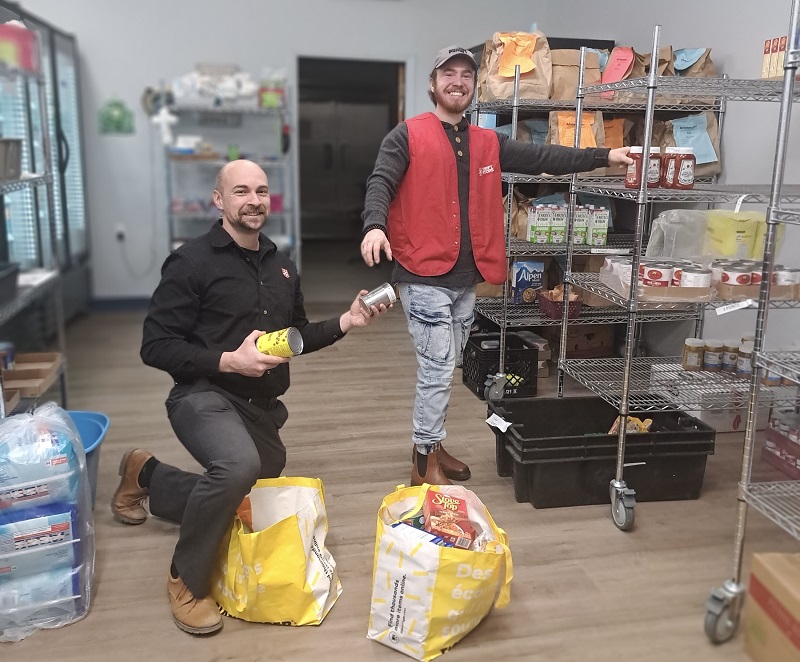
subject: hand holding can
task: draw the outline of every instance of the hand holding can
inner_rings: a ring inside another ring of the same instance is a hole
[[[382,304],[388,308],[391,305],[396,302],[397,297],[393,287],[388,282],[383,284],[364,295],[359,298],[359,302],[365,315],[372,316],[372,306],[378,307]]]
[[[259,337],[256,342],[257,349],[264,354],[283,357],[291,357],[302,353],[303,349],[303,339],[301,334],[297,328],[293,327],[289,327],[284,329],[264,334]]]

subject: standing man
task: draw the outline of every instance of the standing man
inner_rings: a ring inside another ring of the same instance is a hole
[[[201,476],[162,463],[146,450],[134,449],[123,455],[120,468],[121,481],[110,504],[116,520],[129,524],[142,524],[148,516],[142,502],[149,497],[150,513],[181,525],[168,579],[168,598],[177,627],[192,634],[209,634],[223,627],[217,604],[209,596],[211,576],[220,541],[233,521],[235,511],[258,478],[278,477],[285,466],[286,451],[278,433],[289,413],[279,398],[289,387],[289,359],[262,354],[256,347],[257,338],[267,332],[296,326],[302,335],[305,354],[335,343],[352,328],[366,326],[386,308],[372,308],[372,317],[363,315],[357,298],[341,317],[311,324],[306,317],[297,266],[260,231],[269,215],[270,200],[267,176],[254,162],[239,160],[225,164],[218,176],[212,198],[223,216],[207,233],[186,243],[169,255],[163,266],[161,281],[154,293],[144,327],[141,355],[145,364],[168,372],[175,382],[166,403],[168,417],[179,440],[205,471]]]
[[[396,283],[416,351],[418,370],[413,419],[413,449],[412,484],[449,484],[451,479],[466,480],[471,476],[468,466],[448,453],[442,445],[455,362],[465,346],[473,319],[476,283],[502,284],[506,278],[505,226],[500,171],[559,175],[632,162],[627,147],[613,150],[594,148],[580,149],[518,142],[491,130],[469,125],[463,116],[474,95],[477,66],[471,51],[453,45],[438,52],[429,79],[429,95],[436,109],[400,123],[385,137],[367,186],[361,254],[369,267],[379,262],[381,251],[396,262],[392,279]]]

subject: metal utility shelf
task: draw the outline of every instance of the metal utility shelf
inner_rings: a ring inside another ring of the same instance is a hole
[[[9,193],[50,183],[52,179],[51,175],[37,174],[32,174],[21,178],[13,180],[0,181],[0,195]]]
[[[769,302],[770,309],[795,309],[800,308],[800,300],[780,300],[774,299]],[[739,303],[739,301],[734,301],[715,299],[714,300],[705,304],[706,308],[716,309],[730,304]],[[756,296],[751,302],[747,309],[756,309],[758,305]]]
[[[170,111],[176,113],[191,113],[230,114],[243,114],[272,115],[279,116],[286,112],[286,109],[282,107],[265,108],[254,106],[231,107],[221,106],[215,107],[196,104],[177,104],[169,107]]]
[[[599,280],[599,273],[571,273],[567,280],[572,284],[606,299],[616,305],[627,309],[629,305],[629,300],[619,294]],[[662,302],[652,301],[638,301],[637,308],[638,312],[653,311],[659,311],[687,309],[692,311],[695,317],[698,315],[697,309],[702,303],[696,303],[689,301],[666,301]]]
[[[785,351],[781,352],[765,352],[759,353],[756,357],[756,365],[794,381],[800,383],[800,351]]]
[[[553,319],[542,314],[539,309],[538,303],[522,304],[508,304],[505,319],[502,310],[502,299],[490,298],[480,298],[476,301],[475,310],[487,319],[500,326],[505,322],[505,326],[510,327],[545,326],[561,326],[562,319]],[[605,324],[622,323],[627,320],[627,313],[615,307],[594,307],[582,306],[579,317],[569,320],[575,324]],[[638,321],[643,322],[656,322],[690,320],[697,320],[697,311],[689,309],[645,312],[640,315]]]
[[[14,299],[3,305],[0,305],[0,325],[4,324],[30,305],[33,301],[46,294],[60,281],[60,277],[57,271],[50,271],[42,274],[42,276],[34,285],[19,285],[17,294]],[[24,272],[20,276],[24,276]]]
[[[737,409],[746,406],[750,380],[736,378],[734,374],[729,372],[683,371],[680,357],[649,357],[633,359],[631,364],[629,389],[629,411],[634,412],[684,410],[712,410]],[[569,360],[563,362],[564,372],[616,408],[620,408],[623,379],[624,359],[620,358]],[[787,386],[777,387],[760,386],[761,400],[765,405],[782,406],[793,406],[798,399],[797,388]]]
[[[742,490],[746,503],[776,524],[796,539],[800,539],[800,481],[783,481],[781,482],[769,482],[746,485]]]
[[[502,181],[507,183],[522,184],[567,184],[571,183],[572,175],[528,175],[517,173],[504,172],[501,176]],[[579,176],[578,180],[581,184],[602,186],[608,184],[615,184],[622,181],[619,177],[609,176],[599,177],[583,176]],[[714,177],[699,177],[695,179],[695,183],[714,183]]]
[[[573,250],[573,255],[602,255],[613,254],[622,255],[631,254],[633,248],[634,238],[633,234],[609,234],[606,246],[576,245]],[[509,249],[511,256],[543,256],[566,255],[567,247],[566,243],[552,244],[538,244],[511,237]]]
[[[687,97],[725,99],[729,101],[780,101],[783,88],[783,80],[775,80],[714,78],[686,78],[677,76],[671,77],[660,76],[657,80],[656,95],[656,108],[659,109],[659,95],[665,95]],[[648,78],[637,78],[611,83],[584,87],[584,95],[592,95],[610,92],[640,90],[643,96],[648,88]],[[587,98],[585,107],[592,107],[593,102]],[[800,100],[800,94],[795,92],[794,101]]]
[[[769,203],[771,188],[767,185],[741,186],[731,185],[703,184],[689,190],[681,190],[657,188],[647,189],[647,201],[662,201],[704,203],[733,203],[743,196],[746,196],[745,203]],[[575,189],[576,191],[596,194],[620,199],[637,200],[639,193],[638,189],[627,188],[621,184],[602,186],[583,184],[579,182]],[[782,195],[783,203],[794,204],[800,204],[800,185],[783,186]]]
[[[583,104],[583,110],[598,110],[608,113],[639,113],[645,110],[646,106],[644,95],[641,100],[635,99],[623,101],[616,101],[587,97]],[[518,108],[519,113],[541,113],[545,111],[575,111],[577,106],[576,101],[545,99],[519,99]],[[655,109],[659,111],[687,112],[714,111],[720,110],[720,105],[718,100],[707,102],[696,100],[686,103],[677,103],[672,99],[660,101],[657,97]],[[481,113],[496,114],[512,114],[514,107],[513,99],[478,103],[473,109]],[[706,92],[702,97],[708,98],[713,97],[712,93]]]
[[[800,225],[800,211],[795,210],[777,209],[772,210],[772,219],[784,223]]]

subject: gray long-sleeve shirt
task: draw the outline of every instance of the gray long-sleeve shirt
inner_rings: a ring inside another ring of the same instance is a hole
[[[456,155],[460,213],[461,241],[459,255],[455,265],[448,273],[439,276],[425,277],[410,272],[396,262],[392,278],[393,282],[416,282],[448,287],[467,287],[483,280],[474,262],[469,225],[469,123],[463,118],[457,125],[441,122]],[[608,149],[600,148],[577,149],[555,145],[539,145],[514,140],[498,133],[500,148],[500,166],[503,171],[534,175],[545,173],[557,175],[588,171],[608,165]],[[402,121],[383,140],[373,172],[368,180],[364,212],[362,216],[364,230],[375,228],[386,230],[389,208],[410,163],[407,125]]]

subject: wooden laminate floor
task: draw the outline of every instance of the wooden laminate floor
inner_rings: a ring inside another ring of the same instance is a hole
[[[138,356],[143,312],[97,314],[75,321],[68,330],[70,408],[103,411],[111,417],[111,427],[101,449],[95,518],[97,557],[94,605],[87,619],[63,629],[38,632],[23,642],[0,647],[2,659],[102,662],[181,660],[400,661],[404,656],[365,638],[368,618],[376,510],[383,496],[409,477],[410,415],[416,366],[400,309],[365,330],[357,330],[333,347],[292,361],[292,387],[284,398],[291,415],[282,435],[288,450],[287,475],[320,476],[326,487],[330,531],[327,543],[338,564],[344,592],[322,626],[298,628],[250,624],[226,618],[224,631],[210,638],[193,638],[174,627],[166,599],[166,575],[177,531],[174,525],[152,518],[140,527],[114,523],[107,503],[116,485],[119,456],[132,445],[148,448],[165,461],[190,469],[197,467],[171,433],[163,403],[171,382],[167,375],[142,365]],[[562,662],[627,660],[632,661],[746,661],[741,634],[723,647],[711,646],[703,633],[704,604],[709,590],[730,576],[736,495],[742,444],[741,435],[718,435],[716,454],[709,459],[702,497],[695,501],[638,504],[635,531],[623,534],[612,525],[608,506],[540,510],[514,501],[511,479],[496,476],[494,439],[485,422],[486,405],[457,383],[448,418],[448,448],[470,464],[474,476],[466,485],[478,494],[510,537],[514,563],[511,605],[494,613],[443,658],[452,662],[481,659]],[[746,547],[747,559],[753,551],[798,551],[794,541],[755,513],[750,518]],[[315,306],[308,311],[313,320],[334,315],[342,310]]]

